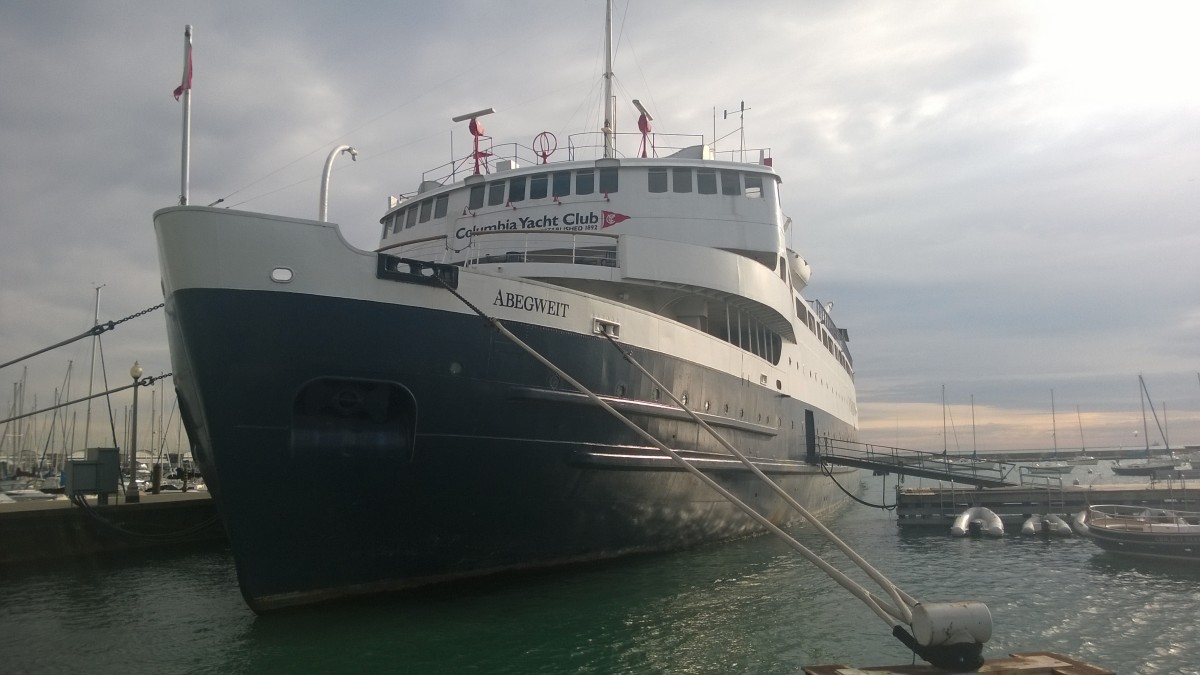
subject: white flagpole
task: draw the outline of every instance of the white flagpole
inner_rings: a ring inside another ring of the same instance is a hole
[[[185,28],[185,38],[183,92],[182,144],[180,205],[187,205],[189,197],[190,161],[190,110],[192,65],[191,61],[192,39],[192,26],[188,24]]]

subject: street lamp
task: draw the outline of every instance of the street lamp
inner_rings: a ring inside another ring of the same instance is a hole
[[[136,483],[136,473],[137,469],[136,454],[137,425],[138,391],[143,370],[136,360],[130,370],[130,374],[134,382],[133,397],[133,409],[131,419],[129,458],[129,482],[126,487],[126,503],[139,503],[140,498]]]

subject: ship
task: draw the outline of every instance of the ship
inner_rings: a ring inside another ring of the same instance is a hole
[[[774,159],[767,150],[717,154],[711,138],[653,134],[650,115],[642,106],[637,135],[612,132],[617,103],[607,93],[604,128],[582,133],[555,157],[557,138],[540,133],[530,146],[496,144],[482,129],[485,110],[462,117],[474,138],[470,155],[422,175],[413,194],[389,199],[376,250],[357,249],[327,220],[183,204],[153,213],[174,382],[191,449],[228,535],[242,595],[255,613],[470,578],[691,547],[760,533],[763,528],[661,451],[660,443],[775,524],[795,523],[799,514],[726,450],[721,437],[813,514],[829,514],[844,505],[857,485],[857,470],[823,464],[821,447],[858,442],[858,411],[849,333],[834,323],[829,304],[805,297],[811,267],[790,245],[792,223],[783,210]]]

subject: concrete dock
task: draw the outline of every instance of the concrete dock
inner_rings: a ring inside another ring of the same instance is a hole
[[[0,503],[0,541],[6,542],[0,548],[0,565],[63,559],[139,549],[167,547],[222,540],[226,537],[209,494],[205,491],[142,494],[138,503],[96,504],[96,497],[88,497],[86,509],[64,499]]]

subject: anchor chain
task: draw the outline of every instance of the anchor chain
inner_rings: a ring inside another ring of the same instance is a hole
[[[28,359],[41,354],[72,343],[86,337],[98,336],[105,332],[112,330],[118,325],[164,307],[166,303],[161,303],[140,311],[121,319],[97,324],[90,329],[78,335],[0,365],[0,369]]]

